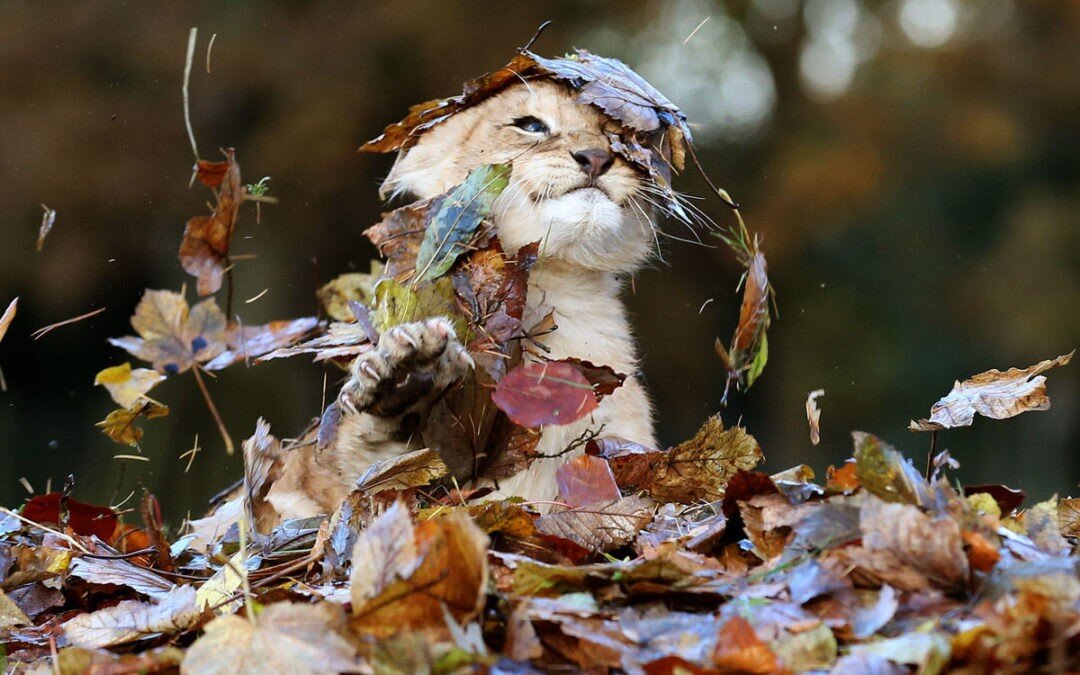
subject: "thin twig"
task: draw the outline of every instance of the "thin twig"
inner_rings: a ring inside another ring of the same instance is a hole
[[[31,335],[35,341],[57,328],[77,322],[100,314],[105,311],[108,307],[103,307],[78,316],[61,321],[52,324],[35,330]]]
[[[200,368],[196,366],[192,368],[194,376],[218,428],[220,434],[225,444],[227,455],[234,455],[235,449],[226,427],[210,395],[200,374]]]
[[[189,84],[198,30],[196,26],[190,29],[187,48],[182,89],[184,114],[186,128],[196,162],[199,158],[199,154],[190,118],[189,91]]]
[[[217,35],[215,32],[210,39],[207,47],[206,58],[206,73],[211,75],[211,54],[212,48],[216,39]]]

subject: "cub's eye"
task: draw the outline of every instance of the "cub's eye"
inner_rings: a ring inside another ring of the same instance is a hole
[[[532,116],[524,116],[514,120],[513,125],[522,130],[530,133],[547,134],[549,130],[548,126],[543,122],[537,118]]]

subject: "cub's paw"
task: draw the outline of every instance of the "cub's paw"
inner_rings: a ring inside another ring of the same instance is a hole
[[[399,325],[383,333],[376,348],[358,357],[351,366],[351,377],[342,388],[338,400],[343,410],[354,413],[365,412],[382,418],[393,418],[413,411],[422,412],[450,386],[462,378],[474,364],[467,352],[458,340],[452,324],[444,318],[434,318],[425,321]]]

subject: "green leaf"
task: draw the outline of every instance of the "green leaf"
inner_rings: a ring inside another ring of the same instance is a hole
[[[437,209],[428,224],[416,260],[417,282],[429,281],[441,276],[452,266],[457,257],[467,250],[467,245],[481,224],[490,214],[494,201],[508,185],[511,169],[509,164],[482,165],[471,171],[465,181],[451,190],[437,205]]]
[[[763,371],[768,360],[768,349],[767,334],[762,331],[761,336],[760,346],[754,357],[747,375],[747,390],[751,387]]]
[[[451,320],[459,338],[467,342],[468,323],[460,314],[455,300],[453,282],[446,277],[414,287],[406,286],[393,279],[384,279],[378,283],[375,289],[375,310],[372,316],[372,324],[381,333],[397,325],[438,317],[445,317]]]

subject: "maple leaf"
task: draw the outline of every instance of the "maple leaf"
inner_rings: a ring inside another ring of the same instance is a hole
[[[298,603],[280,602],[268,605],[253,621],[236,615],[218,617],[206,625],[205,632],[188,650],[181,667],[181,673],[187,675],[261,675],[265,673],[289,673],[299,675],[318,675],[342,672],[356,672],[360,664],[355,654],[355,649],[340,633],[344,627],[344,615],[339,607],[327,602],[311,605]]]
[[[1025,369],[1011,368],[1005,372],[994,369],[976,375],[962,382],[956,382],[951,392],[932,406],[930,418],[911,422],[909,428],[913,431],[933,431],[972,425],[975,413],[993,419],[1005,419],[1030,411],[1050,409],[1050,400],[1046,393],[1046,378],[1042,373],[1070,362],[1075,351],[1055,358],[1046,360]]]
[[[178,258],[186,272],[197,278],[197,289],[200,296],[207,296],[220,289],[225,269],[228,265],[229,250],[240,206],[243,202],[244,195],[239,166],[235,160],[235,150],[226,149],[226,162],[214,163],[199,161],[197,175],[200,181],[215,190],[216,204],[211,216],[194,216],[187,222]]]
[[[110,338],[109,342],[152,364],[156,370],[170,375],[184,372],[199,363],[210,361],[227,349],[227,321],[213,299],[204,300],[189,310],[187,302],[179,293],[163,290],[146,290],[131,320],[132,326],[141,337]]]
[[[166,379],[164,375],[155,370],[138,368],[133,370],[130,363],[125,362],[123,365],[106,368],[96,374],[94,384],[104,386],[109,392],[114,401],[123,408],[128,409],[134,408],[138,403],[146,401],[145,396],[153,387]]]

